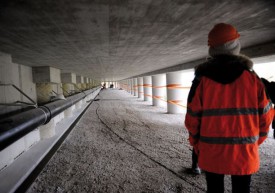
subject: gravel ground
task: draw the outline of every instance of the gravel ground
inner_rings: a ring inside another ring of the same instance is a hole
[[[27,193],[48,192],[73,192],[77,193],[86,192],[94,192],[98,193],[105,192],[146,193],[161,192],[170,193],[206,192],[206,186],[204,174],[197,176],[188,173],[191,163],[191,148],[188,143],[187,138],[187,133],[184,127],[184,115],[180,114],[174,115],[166,113],[166,109],[150,105],[150,102],[146,102],[133,96],[122,90],[114,90],[108,89],[100,92],[99,97],[100,101],[94,101],[53,157],[29,189]],[[267,141],[262,145],[260,150],[261,156],[261,168],[259,172],[252,177],[252,192],[270,193],[275,192],[275,186],[274,182],[275,178],[275,141],[270,135]],[[225,177],[226,192],[231,192],[230,176]]]

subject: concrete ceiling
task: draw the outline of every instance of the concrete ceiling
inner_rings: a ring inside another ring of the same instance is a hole
[[[226,1],[206,0],[74,0],[1,0],[0,7],[0,51],[11,54],[14,62],[20,64],[31,66],[50,66],[58,68],[65,72],[71,72],[99,80],[119,80],[178,65],[205,58],[207,54],[207,34],[214,24],[221,22],[231,23],[237,28],[241,35],[241,43],[243,48],[275,41],[275,0],[230,0]]]

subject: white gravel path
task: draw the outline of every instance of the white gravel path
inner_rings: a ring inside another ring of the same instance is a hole
[[[205,192],[206,188],[204,174],[198,176],[190,175],[187,171],[191,164],[191,149],[187,140],[187,133],[184,127],[184,115],[180,114],[174,115],[166,113],[166,109],[150,105],[150,102],[146,102],[136,97],[132,96],[123,90],[108,89],[100,92],[98,97],[100,101],[94,101],[53,157],[29,189],[27,193],[48,192],[69,192],[76,193],[93,192],[98,193],[102,192],[149,193],[162,192],[169,193],[175,192],[179,193],[198,192]],[[261,169],[257,174],[253,175],[252,182],[252,192],[270,193],[275,192],[275,140],[270,136],[268,140],[261,146]],[[230,178],[226,176],[226,192],[231,192]]]

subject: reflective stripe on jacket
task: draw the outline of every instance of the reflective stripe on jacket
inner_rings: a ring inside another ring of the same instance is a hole
[[[258,146],[266,139],[273,116],[272,104],[265,94],[265,89],[263,83],[255,74],[248,70],[244,69],[238,76],[225,83],[220,83],[219,80],[214,79],[210,76],[201,76],[199,81],[193,83],[188,101],[187,113],[185,119],[185,124],[190,134],[189,139],[190,143],[199,153],[199,166],[206,171],[220,174],[241,175],[247,175],[257,172],[259,168],[259,161]]]

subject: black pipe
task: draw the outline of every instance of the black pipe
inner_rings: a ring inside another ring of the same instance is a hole
[[[65,100],[59,100],[39,107],[4,119],[0,120],[0,151],[4,149],[11,144],[22,137],[38,127],[49,122],[51,119],[71,106],[83,99],[88,95],[97,90],[96,88],[88,91],[83,92],[69,97]]]
[[[49,117],[49,112],[46,111],[46,109],[38,108],[36,108],[7,118],[0,121],[0,151],[2,150],[11,144],[39,126],[45,124],[47,120]]]
[[[47,121],[47,122],[51,121],[49,120],[54,117],[76,103],[85,98],[86,94],[85,96],[84,93],[79,93],[77,94],[69,97],[65,100],[60,100],[44,105],[44,107],[45,107],[49,110],[51,114],[51,118],[48,120]]]

